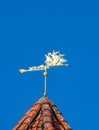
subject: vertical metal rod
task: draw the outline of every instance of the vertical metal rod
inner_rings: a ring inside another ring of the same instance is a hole
[[[44,96],[47,96],[47,78],[48,74],[46,69],[45,68],[44,77]]]
[[[47,93],[46,90],[46,86],[47,84],[46,77],[45,75],[45,79],[44,88],[44,95],[45,97]]]

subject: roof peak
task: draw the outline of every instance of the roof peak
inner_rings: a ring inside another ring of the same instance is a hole
[[[66,120],[65,120],[60,112],[56,106],[49,98],[44,96],[45,97],[41,97],[32,107],[25,115],[18,123],[14,129],[12,130],[71,130],[70,126],[68,125]]]

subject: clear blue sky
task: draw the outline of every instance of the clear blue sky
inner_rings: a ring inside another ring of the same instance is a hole
[[[44,63],[45,57],[44,55],[53,50],[59,51],[63,53],[67,54],[66,57],[69,61],[70,66],[66,68],[63,67],[49,70],[48,84],[47,87],[48,92],[48,96],[57,106],[73,129],[74,130],[99,130],[99,0],[93,0],[74,1],[60,0],[34,0],[4,0],[0,2],[0,130],[11,130],[16,124],[38,99],[43,96],[43,79],[42,72],[36,72],[32,73],[20,74],[18,70],[21,68],[27,68],[33,65],[39,65]]]

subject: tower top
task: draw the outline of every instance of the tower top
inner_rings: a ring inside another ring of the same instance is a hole
[[[47,94],[46,89],[46,78],[48,75],[47,69],[49,69],[53,67],[68,66],[67,61],[68,63],[68,60],[64,58],[64,54],[60,54],[58,51],[54,51],[52,52],[51,52],[46,55],[45,54],[46,60],[45,61],[45,65],[34,66],[30,67],[27,69],[20,69],[19,71],[22,73],[28,72],[37,71],[43,70],[44,72],[44,78],[45,76],[44,85],[44,96],[48,95]]]
[[[31,108],[18,123],[13,129],[14,130],[72,130],[68,123],[67,122],[64,118],[60,111],[58,109],[56,105],[47,97],[43,97],[39,99]]]

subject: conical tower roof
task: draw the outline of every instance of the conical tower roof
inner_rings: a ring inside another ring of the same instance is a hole
[[[54,103],[52,101],[51,102],[49,98],[45,96],[46,97],[43,97],[36,102],[32,107],[25,115],[18,123],[15,128],[12,129],[15,130],[71,130],[70,126],[68,125],[66,120],[65,120],[60,112]]]

